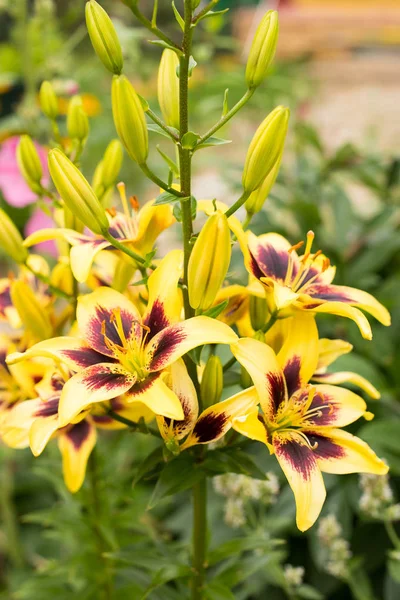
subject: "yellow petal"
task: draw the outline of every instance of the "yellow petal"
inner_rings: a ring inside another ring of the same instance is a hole
[[[179,399],[175,392],[170,389],[158,374],[148,376],[144,381],[138,383],[130,389],[126,396],[128,403],[139,401],[144,404],[157,415],[161,415],[170,419],[177,420],[182,420],[185,416]]]
[[[70,424],[77,415],[92,403],[101,402],[112,399],[128,391],[135,384],[136,377],[118,364],[100,363],[91,366],[81,371],[68,380],[64,386],[61,395],[59,406],[59,411],[60,427]]]
[[[34,456],[40,456],[51,437],[55,434],[59,427],[58,414],[56,414],[49,417],[43,418],[36,418],[32,424],[29,434],[29,443]]]
[[[236,418],[249,412],[252,408],[258,404],[258,395],[254,387],[245,390],[223,401],[213,405],[208,408],[201,413],[191,434],[182,446],[183,450],[193,445],[209,443],[220,439],[232,426],[232,421]]]
[[[271,445],[268,441],[267,432],[265,427],[259,418],[259,410],[257,406],[245,415],[234,418],[232,422],[232,428],[241,434],[251,439],[264,443],[271,450]]]
[[[148,279],[148,293],[149,291],[148,305],[143,320],[144,324],[149,327],[153,336],[169,324],[178,321],[182,308],[182,304],[180,294],[178,287],[178,282],[183,272],[183,252],[180,250],[173,250],[166,255],[157,268]]]
[[[70,492],[74,493],[78,491],[82,485],[84,480],[88,460],[96,442],[96,428],[86,420],[83,420],[66,432],[59,436],[58,441],[59,448],[62,456],[63,470],[63,474],[65,483]]]
[[[248,338],[242,338],[235,344],[231,344],[231,351],[240,363],[248,372],[253,381],[259,396],[262,409],[268,420],[273,421],[277,410],[282,401],[285,399],[286,389],[283,372],[280,367],[275,354],[271,348],[265,344],[256,340]]]
[[[175,222],[175,218],[173,214],[171,205],[165,205],[153,206],[155,200],[152,200],[143,205],[138,214],[138,231],[135,243],[135,247],[139,252],[144,254],[151,251],[155,241],[161,233]]]
[[[365,414],[367,407],[365,401],[358,395],[347,389],[326,384],[318,384],[314,386],[315,392],[314,398],[310,406],[309,410],[320,409],[321,412],[307,421],[316,425],[334,427],[342,427],[351,424]],[[320,408],[324,406],[327,408]]]
[[[70,260],[72,273],[78,282],[84,283],[89,277],[93,262],[98,254],[103,250],[109,246],[109,242],[105,241],[99,243],[96,239],[92,242],[89,242],[73,246],[70,252]]]
[[[296,519],[297,527],[302,531],[306,531],[314,524],[320,513],[326,497],[326,493],[322,475],[312,450],[301,435],[292,430],[273,434],[273,443],[276,456],[281,467],[295,496],[296,508]]]
[[[312,444],[316,446],[314,452],[316,458],[320,469],[324,472],[336,474],[343,474],[360,472],[363,473],[370,473],[378,475],[385,475],[388,471],[388,466],[380,459],[376,455],[370,447],[363,441],[357,437],[343,430],[326,428],[316,428],[311,430],[304,429],[304,432]]]
[[[339,339],[334,339],[320,338],[319,341],[319,354],[318,363],[316,371],[319,371],[326,368],[341,356],[350,353],[353,347],[349,342]]]
[[[355,322],[359,328],[360,331],[363,338],[370,340],[372,339],[372,333],[370,325],[366,317],[360,310],[342,302],[325,302],[319,305],[315,305],[314,299],[308,298],[308,300],[302,300],[299,303],[299,307],[303,309],[310,310],[317,313],[326,313],[349,318]]]
[[[342,371],[344,372],[322,373],[315,373],[311,380],[320,383],[333,384],[335,385],[345,383],[352,384],[360,388],[372,398],[378,400],[381,395],[379,391],[365,378],[357,373]]]
[[[91,239],[87,236],[84,236],[78,233],[71,229],[57,228],[47,228],[36,231],[27,237],[24,241],[24,246],[29,247],[46,241],[55,239],[64,240],[64,239],[68,241],[68,243],[73,244],[81,243],[82,239]]]

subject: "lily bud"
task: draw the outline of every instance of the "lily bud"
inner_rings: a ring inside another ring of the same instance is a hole
[[[144,111],[141,102],[129,80],[123,75],[119,76],[114,76],[112,84],[112,108],[114,121],[117,132],[130,157],[140,165],[145,164],[148,156],[148,134]]]
[[[281,156],[280,156],[272,169],[260,186],[253,192],[245,203],[246,210],[249,215],[253,215],[259,212],[262,208],[269,195],[271,190],[274,185],[278,175],[280,167],[281,161]]]
[[[32,140],[28,135],[23,135],[20,139],[17,149],[16,155],[19,169],[24,179],[30,188],[35,193],[40,194],[42,190],[41,181],[43,173],[42,171],[42,167],[38,153]]]
[[[23,245],[22,237],[13,222],[4,210],[0,209],[0,246],[5,252],[9,256],[17,263],[24,263],[28,257],[28,250]]]
[[[269,10],[264,16],[258,27],[253,40],[246,67],[246,82],[249,88],[254,88],[260,85],[266,75],[268,69],[275,55],[279,30],[278,12],[274,10]]]
[[[89,123],[87,115],[84,111],[81,97],[76,95],[72,97],[68,106],[67,125],[68,134],[72,139],[76,139],[82,143],[87,137],[89,133]]]
[[[75,216],[87,226],[94,233],[101,234],[109,229],[109,223],[105,212],[93,190],[88,182],[78,169],[59,149],[55,149],[49,152],[48,162],[50,174],[57,190],[67,206]]]
[[[261,298],[254,296],[250,296],[249,307],[250,318],[252,327],[256,332],[262,329],[267,321],[268,313],[267,302],[266,304],[265,298]]]
[[[86,4],[85,11],[86,23],[90,39],[94,49],[97,55],[107,69],[112,73],[119,75],[123,67],[123,60],[121,47],[113,24],[110,18],[104,9],[94,0],[90,0]]]
[[[288,126],[289,114],[289,109],[282,106],[277,106],[266,118],[261,124],[257,130],[250,144],[247,154],[242,179],[243,188],[245,192],[252,192],[258,188],[269,175],[282,155]]]
[[[58,101],[54,89],[52,85],[49,81],[44,81],[41,85],[39,93],[39,98],[40,106],[42,111],[49,119],[54,120],[57,118],[59,112],[58,109]]]
[[[180,124],[179,103],[179,82],[177,74],[177,68],[179,65],[179,60],[177,55],[173,50],[165,49],[162,55],[158,75],[158,100],[162,114],[167,125],[179,129]]]
[[[123,149],[119,140],[114,139],[108,144],[102,161],[101,180],[106,189],[113,185],[117,179],[118,176],[121,169],[123,158]]]
[[[202,376],[200,387],[201,389],[201,396],[203,403],[203,407],[206,408],[219,402],[223,391],[223,370],[221,361],[219,357],[215,355],[211,355],[208,360]]]
[[[194,245],[189,262],[188,273],[189,301],[192,307],[196,309],[208,310],[212,304],[225,278],[229,267],[231,255],[231,247],[230,232],[226,216],[218,210],[210,216],[201,231]]]
[[[34,338],[38,340],[42,340],[50,338],[53,333],[53,329],[49,317],[44,311],[42,306],[33,291],[25,281],[17,280],[11,284],[11,300],[17,311],[23,325],[26,330],[33,334]]]

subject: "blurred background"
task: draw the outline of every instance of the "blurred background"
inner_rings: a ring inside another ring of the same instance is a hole
[[[197,198],[216,198],[230,205],[240,194],[241,171],[248,144],[258,124],[276,104],[291,106],[290,131],[280,175],[264,208],[253,220],[254,232],[278,231],[296,244],[310,228],[316,232],[316,243],[338,268],[337,283],[367,289],[391,310],[394,325],[388,330],[373,322],[374,342],[364,342],[353,323],[324,316],[319,323],[322,335],[344,338],[354,344],[354,353],[335,362],[334,370],[351,370],[367,377],[383,392],[380,402],[370,402],[376,420],[358,427],[358,433],[390,464],[393,499],[398,498],[400,469],[400,301],[400,0],[219,0],[218,10],[228,8],[229,12],[204,20],[196,32],[193,54],[197,63],[191,81],[191,130],[202,133],[220,117],[226,88],[230,106],[245,92],[244,67],[255,28],[266,9],[279,9],[281,27],[277,59],[269,76],[243,111],[219,134],[233,143],[196,153],[194,163],[194,192]],[[7,210],[24,233],[45,224],[35,200],[22,184],[15,163],[15,138],[26,131],[45,147],[51,137],[48,121],[39,113],[38,90],[42,80],[51,79],[59,96],[59,128],[66,135],[65,116],[70,96],[80,93],[90,120],[90,135],[82,160],[82,170],[90,180],[109,140],[116,136],[111,114],[110,77],[96,57],[89,42],[84,21],[84,0],[0,0],[0,205]],[[317,526],[306,536],[299,536],[293,526],[294,504],[286,487],[270,510],[257,510],[256,524],[243,507],[240,520],[227,516],[224,496],[213,490],[211,514],[213,540],[227,541],[252,535],[273,536],[285,539],[283,555],[264,550],[268,561],[238,550],[243,570],[250,578],[245,585],[236,573],[233,596],[215,592],[209,600],[301,598],[343,600],[398,600],[400,596],[400,547],[393,546],[381,518],[364,513],[360,501],[362,493],[357,475],[339,479],[329,475],[326,482],[331,491],[323,516],[336,518],[347,544],[344,561],[354,564],[355,579],[350,583],[326,566]],[[0,484],[0,574],[1,598],[24,600],[54,598],[97,598],[96,550],[88,561],[92,541],[77,536],[87,525],[81,504],[90,492],[85,487],[75,498],[67,494],[62,484],[58,453],[51,450],[35,461],[28,451],[10,451],[1,447],[3,466]],[[103,441],[101,464],[106,488],[113,490],[113,498],[104,499],[104,528],[110,553],[125,543],[184,541],[189,537],[188,495],[182,492],[180,504],[167,503],[149,513],[145,509],[155,481],[140,483],[131,495],[130,487],[141,460],[148,454],[151,441],[115,435]],[[113,19],[125,54],[125,71],[137,90],[157,112],[157,68],[162,49],[147,43],[150,35],[140,27],[126,6],[114,0],[100,2]],[[116,598],[142,598],[156,564],[121,562],[123,586]],[[146,183],[139,169],[125,156],[121,178],[141,203],[159,194],[154,185]],[[159,0],[158,25],[177,41],[180,35],[169,0]],[[174,158],[169,142],[152,132],[151,167],[166,178],[167,169],[155,145]],[[150,599],[183,598],[183,592],[166,587],[152,590]],[[253,458],[264,472],[274,470],[273,462],[256,448]],[[235,254],[230,281],[244,281],[240,255]],[[281,567],[285,563],[303,569],[304,586],[293,583],[297,576]],[[172,228],[163,238],[163,249],[170,248],[180,234]],[[239,389],[239,372],[230,373],[227,395]],[[11,266],[0,256],[0,275],[5,278]],[[141,9],[151,17],[153,2],[142,0]],[[227,587],[236,569],[235,562],[226,571]]]

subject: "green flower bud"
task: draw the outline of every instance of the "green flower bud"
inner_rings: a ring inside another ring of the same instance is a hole
[[[57,118],[59,112],[58,109],[58,101],[54,89],[52,85],[49,81],[44,81],[41,85],[39,93],[39,98],[40,106],[42,111],[49,119],[54,120]]]
[[[112,84],[112,108],[114,121],[117,132],[130,157],[140,165],[145,164],[148,156],[148,133],[144,111],[141,102],[129,80],[123,75],[119,76],[114,76]]]
[[[267,321],[268,314],[267,302],[266,304],[265,298],[261,298],[254,296],[250,296],[249,307],[250,316],[251,324],[254,330],[257,331],[262,329]]]
[[[249,374],[246,369],[242,366],[241,367],[240,384],[243,389],[247,389],[253,385],[253,382]]]
[[[80,96],[73,96],[69,103],[67,118],[67,126],[68,134],[72,139],[76,139],[81,143],[85,141],[89,133],[89,123],[87,115],[84,111],[82,101]]]
[[[246,82],[249,88],[258,87],[265,77],[268,69],[275,55],[278,38],[279,28],[278,12],[274,10],[269,10],[264,16],[258,27],[253,40],[246,67]]]
[[[219,357],[215,355],[211,355],[208,360],[202,376],[200,388],[201,388],[201,396],[203,403],[203,407],[206,408],[219,402],[223,391],[223,369],[221,361]]]
[[[114,139],[108,144],[102,161],[101,180],[106,189],[113,185],[117,179],[122,166],[123,156],[123,149],[119,140]]]
[[[67,206],[76,217],[94,233],[101,234],[109,229],[109,223],[105,212],[89,183],[74,164],[57,148],[49,152],[48,162],[50,174],[57,190]]]
[[[0,246],[5,252],[9,256],[17,263],[24,263],[28,257],[28,250],[23,245],[22,237],[13,222],[4,210],[0,209]]]
[[[53,336],[53,329],[49,317],[43,308],[33,291],[25,281],[17,280],[12,283],[11,290],[11,300],[18,313],[24,328],[33,335],[36,340],[44,340]]]
[[[277,178],[279,171],[282,157],[280,156],[277,160],[274,166],[270,172],[260,186],[253,192],[245,203],[245,207],[248,214],[253,215],[257,213],[261,210],[269,195],[271,190],[273,187]]]
[[[90,39],[94,49],[97,55],[107,69],[112,73],[119,75],[123,67],[123,60],[121,47],[114,27],[110,18],[104,9],[94,0],[90,0],[86,4],[85,11],[86,23]]]
[[[158,99],[161,111],[165,121],[170,126],[179,129],[180,124],[179,103],[179,80],[177,74],[177,68],[179,65],[179,60],[177,55],[173,50],[165,49],[162,55],[158,75]]]
[[[256,331],[254,335],[253,334],[253,339],[254,339],[263,343],[265,343],[265,336],[264,332],[260,329],[261,330]]]
[[[19,169],[24,179],[32,191],[37,194],[40,194],[42,190],[41,181],[43,173],[42,171],[42,167],[38,153],[32,140],[28,135],[23,135],[20,139],[17,149],[16,155]]]
[[[289,109],[282,106],[277,106],[266,118],[258,128],[250,144],[247,154],[242,179],[243,188],[245,192],[252,192],[258,188],[269,175],[282,155],[287,131],[289,116],[290,114]]]
[[[231,255],[231,247],[230,232],[226,216],[221,211],[217,211],[208,218],[195,243],[189,261],[188,274],[189,300],[192,307],[196,309],[206,310],[211,307],[228,271]]]

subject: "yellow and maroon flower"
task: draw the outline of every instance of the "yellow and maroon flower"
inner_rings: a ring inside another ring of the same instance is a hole
[[[2,441],[7,445],[13,448],[23,448],[30,447],[32,452],[36,457],[41,454],[49,441],[56,436],[62,457],[64,479],[67,487],[73,493],[79,490],[83,483],[88,460],[96,442],[97,437],[96,428],[110,429],[121,428],[126,426],[114,420],[103,411],[98,414],[92,412],[84,411],[72,423],[65,427],[60,427],[59,416],[59,406],[61,394],[70,373],[55,372],[51,370],[49,376],[36,387],[39,397],[14,404],[11,409],[7,412],[0,425],[0,433]],[[134,406],[128,406],[122,397],[108,402],[108,407],[118,414],[133,421],[138,421],[142,417],[148,420],[154,416],[145,406],[139,403]]]
[[[207,444],[218,440],[226,434],[232,426],[232,420],[237,416],[245,413],[258,404],[258,396],[254,387],[247,389],[224,401],[219,402],[207,408],[198,416],[199,408],[197,394],[192,381],[187,372],[184,362],[180,359],[171,366],[169,379],[168,383],[179,399],[184,415],[183,420],[175,420],[161,416],[157,416],[157,421],[161,435],[169,448],[175,451],[184,450],[196,444]],[[181,446],[178,444],[184,440]]]
[[[303,531],[312,526],[320,513],[326,494],[321,472],[341,474],[357,472],[385,474],[388,468],[363,441],[340,428],[348,425],[360,417],[371,418],[361,397],[346,389],[326,384],[309,385],[309,381],[316,369],[318,361],[318,336],[314,317],[303,312],[303,317],[297,321],[296,330],[288,337],[277,355],[267,344],[248,338],[243,338],[231,347],[235,356],[251,376],[259,395],[262,413],[256,408],[233,420],[233,428],[247,437],[263,442],[276,457],[294,493],[297,507],[297,527]]]
[[[296,309],[318,313],[328,313],[347,317],[356,322],[364,338],[371,339],[372,335],[369,323],[361,309],[372,315],[384,325],[390,325],[390,316],[386,308],[371,295],[363,291],[350,287],[331,284],[335,274],[335,268],[330,265],[329,259],[320,252],[311,253],[314,232],[307,233],[307,241],[304,253],[301,257],[295,251],[302,246],[302,242],[292,247],[284,237],[275,233],[268,233],[258,237],[250,232],[245,232],[239,227],[234,228],[245,258],[246,268],[254,279],[248,289],[255,295],[266,298],[270,314],[281,317],[289,316]]]
[[[124,212],[119,212],[112,210],[108,211],[109,227],[109,233],[115,238],[143,256],[150,252],[158,235],[175,221],[170,205],[153,206],[154,201],[147,202],[139,211],[137,201],[132,201],[132,212],[128,207],[123,187],[119,183],[121,195],[124,200]],[[52,239],[64,239],[71,245],[70,258],[71,268],[75,278],[80,282],[85,282],[89,277],[92,264],[96,257],[101,251],[110,250],[115,251],[114,247],[100,235],[79,233],[71,229],[63,228],[54,229],[43,229],[32,234],[24,241],[24,245],[28,247]]]
[[[184,415],[179,399],[164,381],[167,375],[165,370],[179,358],[195,347],[209,343],[234,343],[237,339],[236,334],[225,324],[205,316],[194,317],[182,322],[177,322],[180,315],[181,303],[178,282],[182,272],[183,253],[176,249],[167,255],[148,280],[149,300],[145,314],[141,316],[135,305],[117,291],[102,287],[78,299],[77,320],[82,340],[72,337],[60,337],[40,342],[23,354],[16,354],[8,358],[11,363],[38,355],[52,357],[64,363],[76,373],[66,384],[61,395],[59,413],[61,426],[69,424],[82,411],[93,403],[106,401],[124,394],[129,402],[141,401],[156,414],[178,420],[183,419]]]

